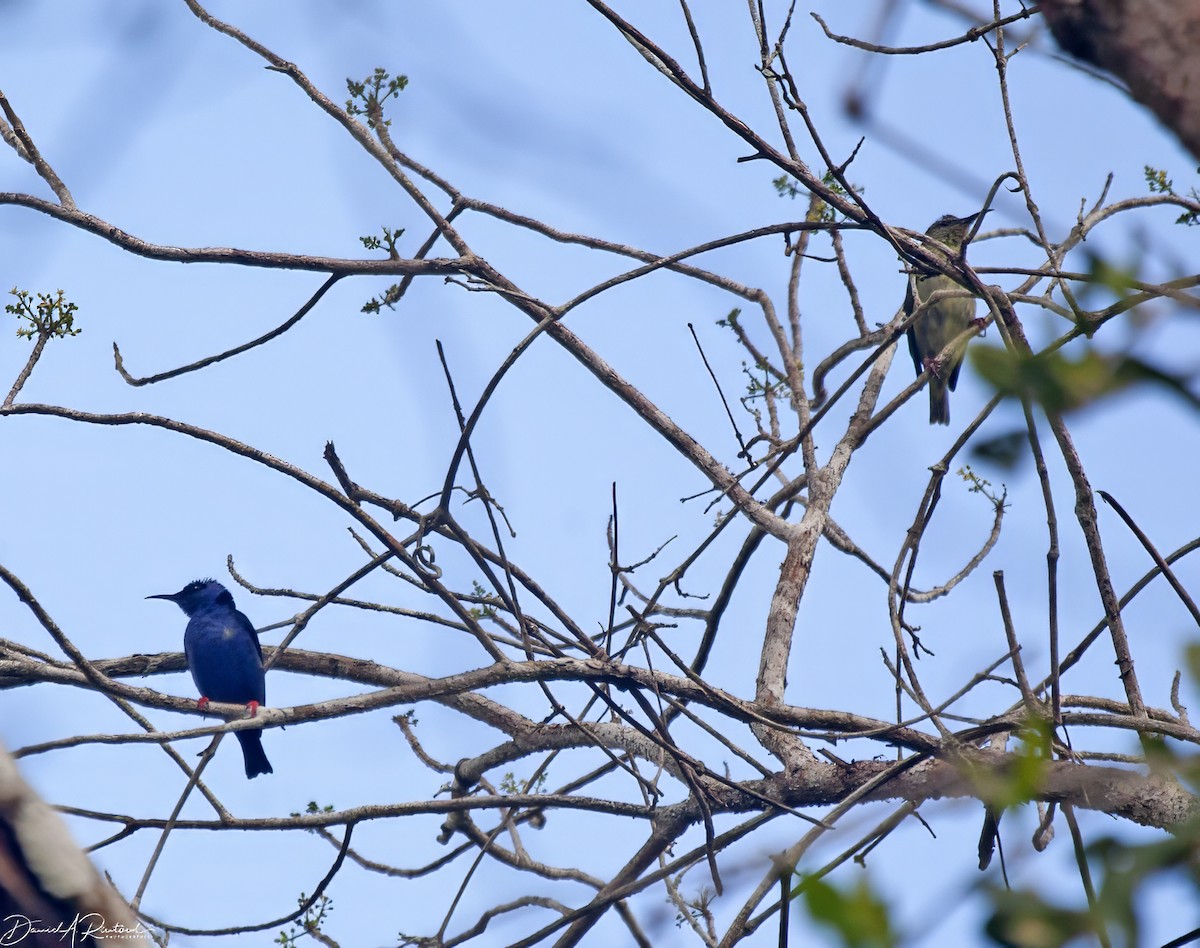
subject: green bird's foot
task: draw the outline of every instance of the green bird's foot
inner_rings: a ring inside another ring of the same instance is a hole
[[[942,360],[936,357],[926,357],[923,361],[924,368],[935,378],[941,379]]]

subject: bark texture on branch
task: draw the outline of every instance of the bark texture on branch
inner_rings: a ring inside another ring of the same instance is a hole
[[[21,776],[11,755],[0,745],[0,922],[4,922],[0,938],[3,944],[21,944],[36,948],[53,945],[142,946],[148,948],[152,943],[133,912],[75,844],[62,818],[45,803]]]
[[[1135,99],[1151,109],[1193,155],[1200,159],[1200,42],[1200,0],[1042,0],[1041,11],[1062,50],[1123,79]]]

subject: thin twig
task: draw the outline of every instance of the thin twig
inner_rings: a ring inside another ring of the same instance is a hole
[[[152,384],[202,369],[262,345],[282,335],[294,326],[308,313],[333,285],[341,279],[344,274],[336,273],[328,278],[316,292],[293,316],[277,327],[262,336],[226,351],[168,371],[145,377],[134,377],[127,372],[117,342],[113,342],[115,369],[130,386],[142,386]]]

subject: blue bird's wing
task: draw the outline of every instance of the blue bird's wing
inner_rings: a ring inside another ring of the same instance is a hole
[[[258,654],[260,664],[262,661],[262,653],[261,644],[256,631],[253,625],[247,617],[240,611],[234,609],[234,615],[236,620],[243,630],[249,637],[253,643]],[[957,367],[955,372],[957,375]]]
[[[262,649],[255,628],[248,618],[239,610],[235,608],[232,596],[228,591],[222,588],[215,601],[217,606],[232,613],[234,621],[241,631],[246,633],[255,646],[261,664],[262,658]]]

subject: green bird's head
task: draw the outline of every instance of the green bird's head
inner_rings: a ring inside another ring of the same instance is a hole
[[[974,222],[980,215],[974,214],[959,219],[951,215],[945,215],[937,219],[926,231],[927,235],[953,249],[961,247],[967,233]]]

